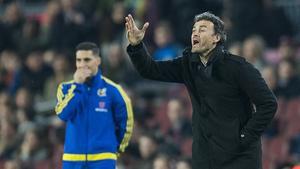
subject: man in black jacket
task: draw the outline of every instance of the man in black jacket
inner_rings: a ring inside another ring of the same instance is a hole
[[[137,28],[134,20],[131,15],[127,15],[125,24],[127,32],[127,37],[130,44],[127,49],[132,62],[138,71],[143,77],[159,81],[183,83],[187,88],[192,102],[193,108],[192,129],[193,127],[193,152],[192,163],[193,169],[262,169],[260,136],[272,119],[276,111],[277,107],[276,99],[257,70],[243,58],[238,56],[233,55],[223,50],[223,45],[226,40],[223,21],[218,17],[208,12],[195,16],[191,38],[192,48],[188,48],[183,52],[183,56],[173,60],[156,62],[152,60],[145,46],[142,42],[145,32],[150,23],[145,23],[142,29]]]

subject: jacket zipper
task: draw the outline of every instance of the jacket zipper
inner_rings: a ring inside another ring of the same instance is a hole
[[[88,150],[89,144],[88,146],[89,140],[89,116],[90,112],[89,111],[89,107],[88,109],[90,102],[89,104],[90,92],[91,88],[87,86],[87,95],[88,97],[87,101],[89,102],[85,103],[88,105],[86,109],[87,110],[86,114],[87,112],[86,120],[87,118],[86,123],[86,134],[87,132],[86,137],[86,148],[85,161],[85,165],[87,169],[88,167]]]

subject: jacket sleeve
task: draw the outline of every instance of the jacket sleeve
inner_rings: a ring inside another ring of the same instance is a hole
[[[82,98],[82,93],[84,89],[84,88],[83,84],[71,83],[73,84],[67,84],[61,83],[58,88],[57,91],[57,103],[55,109],[55,111],[59,118],[64,121],[67,121],[73,117],[78,109],[80,105]]]
[[[118,151],[120,152],[124,152],[125,148],[128,146],[133,130],[134,121],[133,116],[133,112],[130,98],[127,95],[123,89],[119,85],[115,85],[116,89],[113,96],[113,116],[115,124],[116,130],[116,134],[118,142]]]
[[[154,61],[149,54],[144,44],[142,43],[139,44],[135,46],[129,45],[127,48],[127,53],[128,53],[133,64],[141,76],[142,76],[149,79],[163,81],[168,82],[172,82],[183,83],[182,70],[182,57],[180,57],[176,59],[168,61]]]
[[[251,143],[259,139],[261,135],[271,121],[274,116],[277,109],[277,103],[276,99],[274,95],[268,87],[265,82],[258,70],[253,67],[250,63],[244,63],[240,68],[238,81],[241,88],[249,97],[251,101],[256,107],[256,112],[252,114],[252,116],[243,128],[241,132],[241,140],[242,146],[246,146]]]

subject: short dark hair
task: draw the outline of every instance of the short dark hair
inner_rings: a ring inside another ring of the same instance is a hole
[[[227,38],[226,31],[225,33],[224,26],[224,22],[217,16],[207,11],[207,12],[202,13],[195,16],[194,21],[195,23],[201,20],[206,20],[212,22],[214,25],[214,30],[216,34],[219,34],[220,38],[220,42],[219,40],[218,44],[224,44]]]
[[[93,54],[100,57],[100,49],[95,43],[91,42],[83,42],[79,43],[76,47],[76,51],[81,50],[90,50],[94,53]]]

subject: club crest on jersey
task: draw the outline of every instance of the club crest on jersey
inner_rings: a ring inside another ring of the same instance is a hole
[[[99,95],[97,96],[104,97],[106,96],[106,93],[107,89],[105,88],[101,89],[98,89],[97,94]]]

